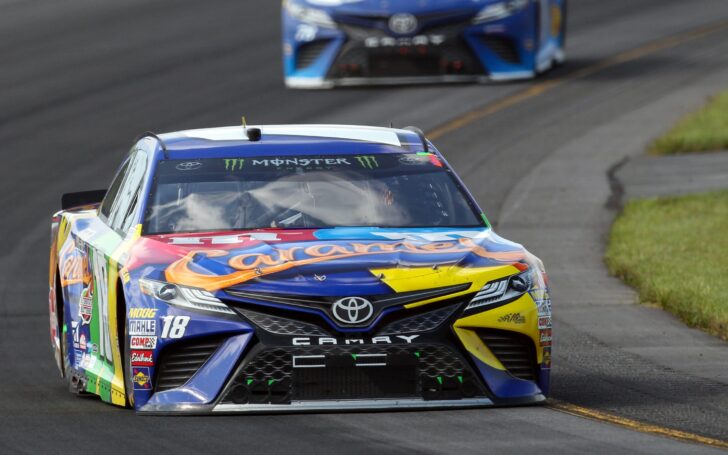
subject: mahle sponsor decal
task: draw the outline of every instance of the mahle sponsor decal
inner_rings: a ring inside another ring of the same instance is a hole
[[[151,336],[156,335],[156,320],[152,319],[138,319],[134,320],[129,320],[129,335],[147,335]]]

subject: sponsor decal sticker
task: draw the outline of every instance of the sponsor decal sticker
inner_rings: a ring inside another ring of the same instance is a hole
[[[151,379],[149,369],[149,367],[132,367],[132,378],[134,385],[134,390],[151,390]]]
[[[356,159],[360,166],[367,169],[374,169],[379,167],[379,164],[375,156],[355,156]]]
[[[129,335],[145,335],[152,336],[156,335],[156,320],[152,319],[132,319],[128,321],[129,327]]]
[[[149,349],[151,350],[156,349],[157,341],[157,336],[130,336],[130,345],[131,349]]]
[[[526,324],[526,318],[519,313],[510,313],[501,316],[498,320],[498,322],[506,323],[519,324]]]
[[[543,350],[543,367],[546,368],[551,368],[551,357],[552,359],[551,347],[544,347]]]
[[[146,350],[132,350],[130,353],[131,366],[153,366],[153,355],[152,351]]]
[[[90,290],[87,287],[83,292],[80,299],[79,304],[79,316],[82,321],[82,324],[86,325],[90,324],[92,318],[93,310],[93,303]]]
[[[538,318],[538,328],[541,329],[547,329],[552,327],[552,321],[551,316],[543,316]]]
[[[413,256],[407,260],[412,263],[422,262],[431,265],[437,262],[436,256],[470,252],[475,257],[501,262],[512,262],[522,260],[524,254],[520,251],[489,251],[470,238],[458,238],[457,241],[441,242],[426,244],[406,241],[388,242],[336,244],[321,243],[306,247],[296,245],[286,249],[277,249],[271,254],[256,252],[244,253],[233,256],[227,261],[230,267],[238,271],[224,276],[215,276],[200,272],[189,266],[197,260],[197,256],[219,254],[215,252],[200,250],[194,250],[170,265],[165,272],[170,282],[201,288],[211,291],[241,283],[273,273],[278,273],[305,265],[322,263],[341,259],[366,256],[402,254]],[[417,256],[423,257],[418,262]]]
[[[129,311],[129,318],[142,319],[148,319],[156,317],[157,309],[155,308],[131,308]]]
[[[129,272],[126,268],[122,268],[120,271],[120,275],[123,283],[126,284],[130,281],[130,276]]]
[[[544,329],[540,331],[540,342],[542,346],[551,346],[552,338],[552,329]]]
[[[351,166],[351,162],[349,162],[347,158],[275,158],[271,159],[251,159],[251,166],[277,167],[275,168],[288,167],[308,167],[321,166],[344,165]]]
[[[87,349],[87,341],[86,336],[85,334],[81,334],[79,338],[79,349],[82,351],[86,351]]]
[[[225,166],[225,170],[227,171],[231,171],[242,170],[244,166],[245,162],[245,159],[241,158],[234,158],[232,159],[224,159]]]

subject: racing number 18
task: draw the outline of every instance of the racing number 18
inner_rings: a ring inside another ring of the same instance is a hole
[[[170,315],[162,317],[163,323],[161,338],[170,338],[175,339],[182,338],[185,332],[188,322],[189,324],[190,316],[174,316]]]

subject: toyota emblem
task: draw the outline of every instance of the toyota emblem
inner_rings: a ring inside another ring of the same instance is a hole
[[[197,161],[192,161],[188,162],[184,162],[177,164],[176,169],[182,171],[189,171],[198,169],[203,165],[201,162]]]
[[[373,314],[374,309],[371,302],[361,297],[345,297],[334,302],[332,308],[333,316],[340,322],[347,324],[360,324],[370,319]]]
[[[391,31],[397,34],[404,35],[410,34],[416,31],[418,26],[418,22],[415,16],[411,14],[407,13],[400,13],[394,15],[390,17],[388,24]]]

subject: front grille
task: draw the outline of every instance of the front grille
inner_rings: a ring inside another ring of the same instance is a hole
[[[296,348],[260,348],[238,372],[222,401],[239,404],[252,403],[289,403],[293,400],[366,399],[421,397],[427,400],[438,399],[457,399],[484,395],[482,387],[469,366],[453,349],[441,344],[414,345],[311,346],[306,349]]]
[[[315,296],[258,292],[231,288],[227,288],[226,292],[231,298],[225,299],[225,303],[241,312],[250,309],[254,305],[262,311],[268,311],[261,308],[264,304],[274,303],[288,307],[277,310],[280,316],[289,315],[298,319],[308,317],[310,322],[324,322],[322,316],[327,315],[330,320],[335,320],[332,311],[332,305],[338,300],[347,296]],[[450,286],[407,292],[361,296],[372,303],[373,313],[369,320],[358,324],[346,324],[345,328],[365,328],[382,313],[396,307],[400,308],[408,304],[458,293],[468,289],[472,283],[463,283]],[[285,329],[279,328],[275,330],[314,330],[312,324],[304,323],[276,321],[277,325],[285,325]],[[266,330],[266,325],[273,327],[272,321],[265,321],[261,325],[257,320],[249,319]],[[299,309],[316,310],[317,314],[307,311],[305,317]],[[279,334],[293,334],[275,331]],[[297,311],[285,314],[288,310]],[[313,332],[305,335],[315,335]]]
[[[481,39],[485,45],[501,59],[506,62],[513,64],[520,64],[521,62],[520,56],[518,50],[514,41],[508,38],[492,36],[483,36]]]
[[[394,322],[386,326],[378,332],[378,335],[392,335],[417,332],[427,332],[436,329],[448,319],[460,305],[461,301],[451,305]]]
[[[311,66],[321,54],[330,42],[329,40],[319,40],[304,44],[297,49],[296,70],[300,70]]]
[[[278,335],[303,336],[328,336],[329,334],[315,325],[300,321],[242,309],[238,309],[238,312],[256,326],[270,333]]]
[[[477,332],[482,340],[503,365],[509,373],[518,378],[531,381],[536,381],[537,375],[537,368],[535,346],[530,337],[519,333],[499,330],[482,330]]]
[[[165,349],[160,356],[160,360],[158,364],[158,372],[156,382],[156,391],[163,391],[179,387],[185,384],[204,364],[214,353],[222,343],[223,339],[219,338],[213,338],[195,339],[188,342],[177,343]]]

